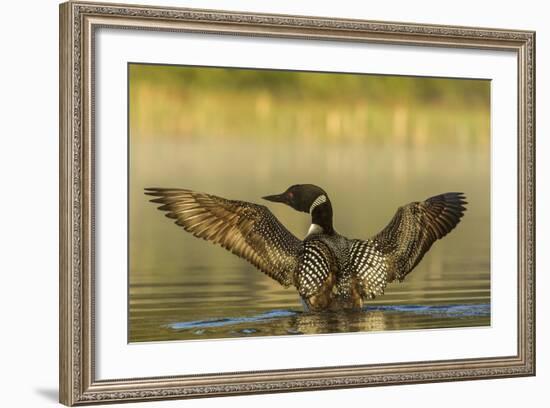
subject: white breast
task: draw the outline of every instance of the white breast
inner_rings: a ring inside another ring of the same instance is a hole
[[[310,226],[310,227],[306,236],[307,237],[314,234],[320,234],[324,232],[323,228],[317,224],[312,223]]]

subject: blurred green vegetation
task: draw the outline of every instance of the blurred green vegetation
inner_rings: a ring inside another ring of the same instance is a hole
[[[202,92],[234,93],[256,93],[260,91],[267,91],[274,97],[306,100],[332,98],[352,100],[375,100],[379,103],[409,102],[457,105],[462,104],[475,104],[486,105],[489,101],[489,81],[478,80],[418,77],[333,73],[247,69],[192,67],[132,64],[130,68],[130,81],[139,86],[142,82],[186,93],[198,90]]]
[[[130,69],[130,125],[133,138],[172,137],[189,139],[206,138],[261,138],[310,142],[315,139],[340,143],[394,143],[402,145],[423,145],[427,143],[452,144],[458,140],[467,144],[488,146],[490,130],[490,82],[486,80],[474,80],[303,72],[131,64]]]

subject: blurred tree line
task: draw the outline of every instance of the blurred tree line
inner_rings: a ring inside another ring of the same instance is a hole
[[[157,86],[165,87],[185,93],[200,90],[204,92],[250,93],[267,92],[274,98],[317,99],[331,98],[364,99],[389,104],[414,102],[432,104],[473,104],[488,105],[490,96],[488,80],[481,80],[399,76],[340,73],[342,74],[294,71],[200,67],[190,67],[142,64],[131,64],[130,80],[139,83],[148,82]]]

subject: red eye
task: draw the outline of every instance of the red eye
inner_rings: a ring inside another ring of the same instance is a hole
[[[294,196],[292,192],[288,192],[287,194],[289,198],[293,198],[293,196]]]

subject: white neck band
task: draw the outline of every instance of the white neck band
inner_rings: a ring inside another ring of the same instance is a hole
[[[327,197],[323,194],[316,198],[312,204],[309,210],[310,215],[314,209],[319,205],[326,202],[327,201]]]

